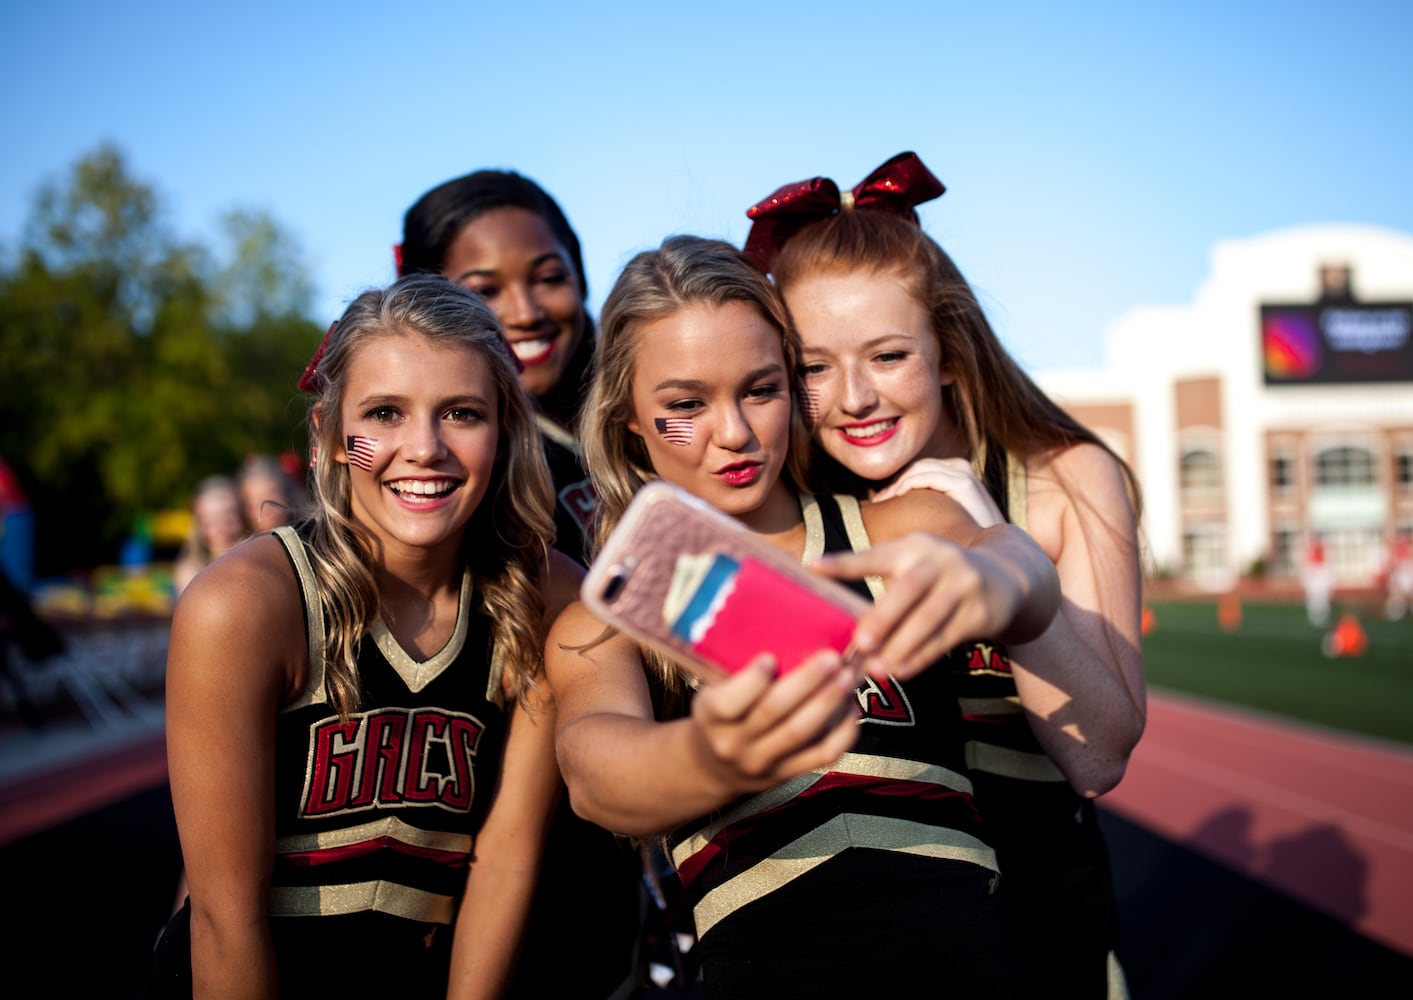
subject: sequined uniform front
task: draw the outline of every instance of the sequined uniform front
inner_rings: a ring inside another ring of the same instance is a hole
[[[1046,996],[1061,998],[1115,998],[1127,995],[1122,976],[1113,954],[1119,932],[1109,859],[1093,802],[1077,794],[1038,743],[1023,714],[1006,649],[999,644],[975,643],[958,648],[951,656],[960,689],[967,762],[974,786],[974,794],[1005,877],[1006,899],[1029,971]],[[1023,460],[1012,457],[1007,468],[1007,518],[1019,527],[1027,527],[1026,472]]]
[[[340,720],[328,700],[324,679],[324,619],[304,543],[293,529],[278,530],[300,582],[310,647],[310,676],[301,696],[281,710],[276,725],[276,774],[275,859],[270,892],[272,926],[283,996],[338,993],[342,983],[356,995],[367,995],[375,984],[384,984],[401,995],[441,995],[447,976],[452,923],[464,885],[474,840],[493,797],[505,740],[506,715],[492,697],[497,688],[489,618],[480,610],[469,571],[463,579],[456,629],[444,649],[422,662],[405,653],[380,619],[360,646],[358,665],[361,694],[358,708],[348,720]]]
[[[743,799],[674,833],[668,846],[695,916],[707,996],[994,997],[1017,995],[993,851],[976,815],[964,763],[954,676],[935,667],[908,681],[865,682],[857,692],[861,731],[858,743],[833,766],[802,775],[764,793]],[[846,497],[803,497],[807,556],[868,546],[857,503]]]

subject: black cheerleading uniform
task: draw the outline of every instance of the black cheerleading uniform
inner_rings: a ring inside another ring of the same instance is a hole
[[[591,536],[597,507],[597,500],[588,474],[584,468],[578,445],[570,434],[544,414],[538,414],[537,421],[555,495],[554,518],[556,533],[556,547],[576,560],[587,563]]]
[[[281,708],[275,724],[275,856],[270,878],[270,924],[282,996],[364,996],[444,997],[449,974],[452,931],[476,836],[494,796],[506,740],[506,712],[498,705],[499,665],[492,649],[491,622],[478,603],[469,571],[463,577],[455,631],[445,647],[427,660],[416,661],[402,649],[379,618],[359,648],[359,705],[346,721],[338,718],[325,686],[325,618],[303,539],[294,527],[276,528],[298,581],[304,607],[310,672],[301,696]],[[142,997],[190,997],[189,901],[164,929]],[[213,745],[213,752],[239,752],[239,748]]]
[[[281,709],[276,726],[275,860],[270,890],[271,924],[284,995],[334,991],[341,980],[360,995],[379,982],[402,995],[441,995],[449,971],[451,927],[465,883],[473,844],[494,795],[504,749],[507,716],[499,703],[499,666],[492,650],[491,622],[477,602],[469,570],[463,578],[456,627],[444,649],[420,663],[403,650],[379,618],[358,650],[359,705],[347,721],[340,720],[329,702],[324,681],[324,618],[303,541],[292,528],[277,529],[298,577],[305,606],[310,658],[310,677],[301,697]]]
[[[1113,954],[1118,935],[1117,914],[1108,855],[1093,802],[1077,794],[1038,743],[1023,714],[1006,649],[998,644],[974,643],[957,648],[951,655],[960,691],[967,764],[974,786],[974,795],[1005,876],[1006,896],[1016,935],[1034,982],[1050,997],[1095,1000],[1127,996],[1122,973]],[[1027,487],[1024,461],[1012,457],[1007,463],[1006,517],[1023,530],[1027,523]]]
[[[744,798],[673,833],[668,847],[696,920],[705,989],[708,997],[1017,997],[1016,968],[1005,925],[995,855],[975,809],[964,761],[955,677],[936,666],[905,682],[866,680],[857,691],[860,733],[856,746],[832,766],[798,776],[767,792]],[[851,497],[802,497],[806,531],[805,557],[868,547],[858,504]],[[881,580],[857,587],[872,597]]]

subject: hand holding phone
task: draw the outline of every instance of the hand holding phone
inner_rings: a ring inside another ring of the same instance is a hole
[[[870,604],[838,583],[813,573],[730,517],[674,485],[657,480],[640,490],[589,570],[580,592],[586,606],[602,619],[658,649],[706,679],[720,673],[736,673],[762,652],[773,655],[781,673],[790,671],[814,651],[829,648],[848,658],[858,617]]]

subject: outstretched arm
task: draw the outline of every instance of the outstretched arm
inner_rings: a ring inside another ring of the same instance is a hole
[[[777,680],[771,660],[762,658],[730,678],[706,685],[696,693],[688,716],[662,723],[655,721],[643,664],[634,641],[619,633],[602,640],[604,625],[580,605],[570,605],[550,634],[545,662],[559,709],[557,746],[560,764],[576,813],[615,832],[643,836],[664,832],[723,806],[742,795],[765,790],[789,778],[835,761],[858,737],[853,690],[857,679],[834,652],[819,653]]]

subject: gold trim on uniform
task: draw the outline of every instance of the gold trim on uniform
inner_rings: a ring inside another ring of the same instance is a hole
[[[309,673],[305,687],[298,698],[279,710],[286,713],[308,705],[326,703],[328,698],[324,683],[325,624],[312,566],[302,540],[292,526],[281,526],[275,529],[275,533],[291,556],[304,600],[309,662]]]
[[[856,553],[868,551],[871,545],[863,519],[858,499],[846,494],[836,494],[835,498],[840,510],[844,527],[852,549]],[[885,591],[884,582],[880,576],[870,576],[865,578],[865,582],[874,600],[878,602],[883,596]]]
[[[820,557],[824,554],[825,538],[822,514],[815,496],[808,493],[799,493],[806,538],[801,560],[806,562]]]
[[[474,588],[471,571],[468,567],[463,574],[460,590],[457,617],[454,632],[444,647],[424,662],[416,660],[401,647],[380,616],[373,621],[370,633],[380,651],[412,692],[419,692],[435,679],[453,663],[462,650],[468,630],[471,599]]]
[[[711,840],[725,829],[754,815],[768,811],[801,794],[829,774],[857,775],[903,781],[926,782],[967,794],[973,791],[972,783],[967,777],[939,765],[885,756],[853,753],[846,753],[831,767],[810,771],[758,795],[747,798],[679,842],[671,852],[674,863],[679,866],[709,844]]]
[[[534,417],[538,428],[542,434],[573,453],[577,457],[582,457],[582,450],[580,445],[570,432],[559,425],[543,413],[537,412]]]
[[[855,845],[933,858],[965,861],[998,873],[994,850],[978,839],[954,829],[888,817],[845,813],[834,817],[761,862],[705,894],[693,909],[699,938],[740,907],[782,887]]]
[[[451,924],[455,910],[455,898],[388,882],[374,882],[308,887],[273,887],[270,894],[271,916],[276,917],[338,915],[375,911],[426,923]]]
[[[427,830],[413,826],[394,816],[389,816],[372,822],[321,833],[293,835],[279,838],[276,844],[276,854],[288,854],[331,849],[362,843],[386,837],[417,847],[464,854],[471,852],[475,840],[471,834]]]
[[[1023,530],[1027,530],[1028,516],[1028,472],[1026,460],[1008,452],[1007,457],[1007,483],[1008,521]]]
[[[969,741],[965,744],[966,762],[970,769],[1008,777],[1040,782],[1063,782],[1067,780],[1050,758],[1043,753],[1030,753],[988,743]]]

